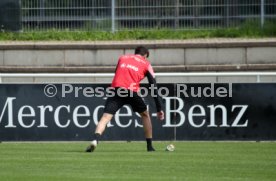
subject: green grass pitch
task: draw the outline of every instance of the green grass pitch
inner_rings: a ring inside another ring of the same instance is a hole
[[[173,142],[177,149],[173,152],[168,152],[164,151],[166,146],[170,142],[154,142],[157,152],[146,152],[145,142],[101,142],[94,153],[85,153],[84,151],[88,143],[86,142],[55,142],[51,143],[0,143],[0,181],[50,181],[54,180],[61,181],[111,180],[118,181],[124,180],[167,181],[175,180],[180,181],[190,180],[195,181],[231,181],[235,180],[244,181],[261,181],[276,180],[276,142],[270,142]]]

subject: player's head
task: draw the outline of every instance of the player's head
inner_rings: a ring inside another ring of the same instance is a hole
[[[144,56],[148,58],[149,56],[149,50],[143,46],[138,46],[137,48],[136,46],[135,53],[136,54],[138,54]]]

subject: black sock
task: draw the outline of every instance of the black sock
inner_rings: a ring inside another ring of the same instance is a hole
[[[146,138],[147,146],[147,150],[150,151],[155,151],[152,145],[152,138]]]
[[[150,138],[146,138],[147,146],[148,147],[152,147],[152,139]]]
[[[98,142],[101,135],[99,133],[95,133],[92,138],[92,140],[96,140]]]

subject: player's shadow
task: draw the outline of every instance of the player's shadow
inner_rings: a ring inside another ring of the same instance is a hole
[[[68,150],[63,152],[70,153],[82,153],[87,154],[91,153],[89,154],[98,153],[96,152],[101,153],[126,153],[130,152],[128,153],[141,152],[146,152],[146,150],[128,150],[124,149],[120,150],[119,149],[115,150],[103,150],[105,149],[100,150],[96,150],[96,151],[92,153],[90,152],[86,152],[84,148],[83,150],[77,149],[79,150]]]
[[[68,150],[64,152],[71,153],[88,153],[84,150],[86,149],[82,150]]]

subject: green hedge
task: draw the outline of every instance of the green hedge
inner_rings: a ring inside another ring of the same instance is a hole
[[[276,23],[268,22],[262,29],[258,23],[254,22],[249,22],[239,27],[226,29],[206,30],[194,30],[176,31],[163,29],[143,30],[139,30],[121,31],[113,33],[111,32],[87,31],[64,31],[52,30],[44,31],[22,32],[18,33],[2,32],[0,34],[0,40],[5,41],[57,41],[61,40],[68,41],[83,41],[106,40],[152,40],[175,39],[177,40],[182,39],[205,38],[255,38],[272,37],[276,37]]]

